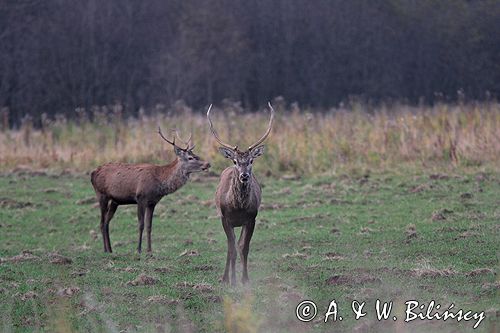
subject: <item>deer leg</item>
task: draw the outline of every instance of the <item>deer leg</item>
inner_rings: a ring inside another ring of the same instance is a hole
[[[137,218],[138,216],[138,227],[139,235],[138,242],[138,246],[137,250],[139,254],[141,253],[142,249],[142,236],[144,228],[144,219],[145,211],[144,206],[138,203]]]
[[[236,255],[237,257],[236,249],[234,229],[229,225],[223,221],[223,227],[227,237],[228,246],[226,264],[223,279],[224,284],[229,282],[229,271],[231,268],[231,285],[236,285],[235,267]]]
[[[106,215],[108,208],[108,201],[110,200],[106,197],[102,195],[98,195],[99,203],[101,211],[101,217],[100,226],[104,247],[104,252],[108,252],[107,239],[105,231],[105,223]]]
[[[248,277],[247,262],[250,241],[252,237],[255,225],[255,220],[243,226],[238,244],[240,249],[240,255],[242,263],[242,280],[243,284],[248,283],[249,279]]]
[[[104,228],[107,246],[107,252],[112,253],[111,242],[110,243],[109,230],[109,224],[115,213],[118,206],[119,205],[115,202],[111,200],[109,203],[107,210],[106,217],[105,215]]]
[[[145,219],[147,230],[147,252],[150,253],[152,252],[151,241],[152,222],[154,209],[155,207],[154,205],[150,205],[146,207],[145,214]]]

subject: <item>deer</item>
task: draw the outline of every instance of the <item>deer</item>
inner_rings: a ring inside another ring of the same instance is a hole
[[[142,238],[145,223],[147,230],[147,253],[152,253],[151,236],[153,215],[156,204],[165,196],[179,190],[187,181],[192,173],[204,171],[210,169],[210,163],[204,161],[193,152],[192,133],[186,142],[181,142],[187,146],[183,148],[175,142],[176,135],[179,141],[183,141],[176,130],[172,140],[166,139],[159,126],[158,133],[163,140],[172,145],[176,156],[175,160],[166,165],[111,163],[100,166],[91,173],[91,182],[95,191],[100,208],[101,214],[100,227],[104,244],[104,252],[112,254],[112,249],[109,234],[109,225],[119,205],[137,204],[138,233],[139,233],[137,250],[140,255],[142,248]]]
[[[261,186],[252,171],[253,160],[264,153],[264,145],[261,145],[270,134],[274,118],[274,108],[268,103],[271,114],[266,132],[260,139],[243,151],[236,147],[223,142],[214,128],[210,116],[212,105],[208,107],[207,117],[212,135],[220,145],[219,150],[223,157],[231,160],[234,165],[222,171],[215,195],[215,201],[217,212],[220,217],[227,239],[227,252],[226,263],[222,281],[225,285],[229,283],[229,271],[231,271],[231,286],[236,286],[235,264],[238,250],[242,265],[242,283],[246,285],[249,281],[247,265],[250,242],[254,231],[256,218],[261,202]],[[235,227],[241,227],[241,233],[237,245],[234,231]]]

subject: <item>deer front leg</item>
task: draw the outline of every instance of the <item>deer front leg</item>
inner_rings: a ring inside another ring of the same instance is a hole
[[[138,227],[139,235],[138,242],[138,246],[137,250],[139,254],[141,253],[142,249],[142,236],[144,228],[144,216],[145,210],[143,206],[144,205],[138,204],[137,216],[138,218]]]
[[[105,219],[104,228],[106,241],[105,244],[107,243],[107,252],[112,253],[111,242],[110,243],[109,230],[109,224],[115,213],[118,206],[118,204],[113,201],[110,201],[108,206],[106,215]]]
[[[100,227],[103,241],[104,248],[104,252],[108,252],[108,248],[107,241],[105,224],[107,209],[108,211],[108,203],[109,199],[102,195],[98,195],[98,197],[101,213]]]
[[[252,237],[255,225],[255,221],[252,221],[243,226],[241,231],[240,238],[238,243],[240,251],[240,255],[242,263],[242,283],[246,284],[249,280],[248,275],[247,264],[247,260],[249,251],[249,247],[250,241]]]
[[[223,278],[224,283],[229,283],[229,270],[231,270],[231,285],[234,286],[236,285],[235,264],[237,254],[236,249],[236,244],[234,231],[233,227],[229,225],[223,219],[223,227],[227,237],[228,248],[227,253],[226,265]]]
[[[145,219],[147,230],[147,252],[150,253],[152,252],[151,240],[152,224],[153,215],[155,206],[153,205],[148,205],[145,211]]]

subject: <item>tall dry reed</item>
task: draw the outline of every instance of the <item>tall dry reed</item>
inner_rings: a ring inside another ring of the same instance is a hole
[[[370,108],[357,104],[324,112],[314,112],[294,106],[287,110],[280,104],[276,105],[277,116],[272,133],[268,140],[266,153],[255,167],[264,174],[278,176],[286,173],[314,175],[350,170],[385,170],[407,168],[490,168],[497,170],[500,165],[500,104],[496,103],[477,104],[439,105],[431,107],[414,107],[399,105],[388,107]],[[172,149],[161,140],[157,133],[158,126],[162,126],[164,133],[175,126],[185,137],[192,130],[196,153],[214,163],[214,168],[218,170],[228,164],[217,152],[217,146],[210,133],[204,113],[196,113],[181,104],[170,110],[153,110],[148,114],[141,110],[138,117],[124,118],[121,107],[95,107],[91,110],[77,110],[77,117],[73,121],[59,115],[52,120],[42,115],[41,128],[35,128],[31,119],[27,118],[18,130],[5,129],[0,132],[0,169],[7,170],[18,167],[60,169],[68,168],[83,171],[90,170],[100,164],[111,161],[165,163],[173,158]],[[244,113],[237,104],[230,104],[213,110],[215,125],[223,139],[241,147],[248,146],[262,134],[266,127],[269,113],[263,110],[255,113]]]

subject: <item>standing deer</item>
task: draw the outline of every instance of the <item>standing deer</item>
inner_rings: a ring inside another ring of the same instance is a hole
[[[252,165],[255,158],[262,155],[264,151],[264,146],[260,145],[268,136],[271,130],[274,118],[274,110],[268,102],[271,114],[267,130],[263,136],[245,151],[240,151],[237,146],[232,146],[223,142],[219,137],[213,126],[210,116],[211,104],[207,112],[207,116],[213,136],[220,145],[219,150],[224,157],[233,160],[234,166],[227,168],[222,172],[215,196],[215,201],[218,212],[221,217],[222,224],[227,237],[228,246],[226,264],[223,279],[224,284],[229,282],[229,269],[231,269],[231,285],[236,285],[235,264],[237,253],[234,227],[242,227],[238,245],[242,266],[242,282],[246,284],[249,280],[247,266],[247,261],[250,241],[252,237],[261,200],[261,188],[256,178],[252,173]]]
[[[135,164],[113,163],[106,164],[99,167],[91,173],[91,181],[97,196],[101,211],[101,221],[100,225],[104,244],[104,252],[112,252],[111,244],[109,236],[109,223],[119,205],[137,204],[138,208],[137,212],[139,236],[137,251],[141,253],[143,231],[145,222],[147,229],[147,252],[151,253],[151,235],[153,214],[156,204],[165,196],[176,191],[186,183],[191,173],[208,170],[210,164],[202,160],[193,153],[194,146],[190,137],[186,143],[186,148],[179,147],[175,142],[175,135],[171,141],[164,137],[159,127],[158,132],[161,138],[173,146],[177,158],[168,165],[160,166],[149,164]],[[177,138],[181,141],[176,131]]]

